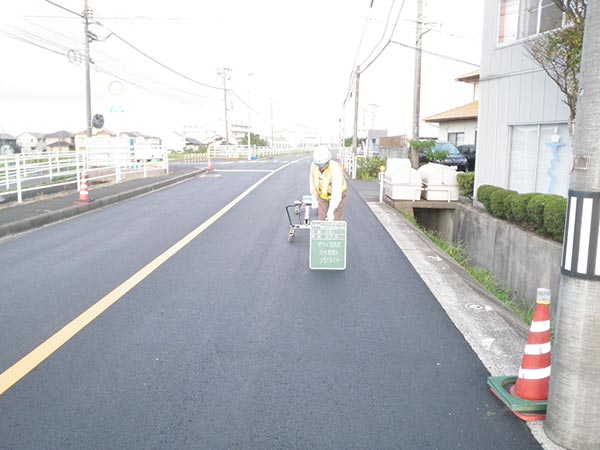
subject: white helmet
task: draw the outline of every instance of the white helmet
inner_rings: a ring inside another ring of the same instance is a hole
[[[331,158],[331,154],[328,148],[322,147],[315,149],[313,156],[313,162],[318,166],[322,167],[326,165],[330,160]]]

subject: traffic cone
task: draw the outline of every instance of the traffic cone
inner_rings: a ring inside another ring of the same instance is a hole
[[[521,366],[518,373],[518,377],[514,386],[510,390],[512,394],[524,399],[537,401],[542,400],[547,400],[549,386],[551,367],[550,303],[549,298],[542,298],[538,295],[534,317],[531,324],[529,336],[527,341]]]
[[[492,392],[517,416],[523,420],[527,421],[544,420],[547,404],[551,367],[550,297],[550,290],[539,288],[537,292],[536,307],[518,376],[510,376],[488,377],[488,384]]]
[[[82,178],[80,184],[80,188],[79,199],[76,203],[88,203],[92,201],[94,201],[90,198],[87,184],[87,176],[83,173]]]
[[[210,158],[208,160],[207,169],[209,172],[213,171],[213,168]]]

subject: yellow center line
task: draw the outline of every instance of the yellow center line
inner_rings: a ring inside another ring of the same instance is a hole
[[[158,268],[192,241],[218,220],[226,213],[261,184],[274,174],[297,161],[292,161],[269,173],[255,183],[210,218],[141,269],[53,335],[5,371],[0,374],[0,396],[9,389],[99,316]]]

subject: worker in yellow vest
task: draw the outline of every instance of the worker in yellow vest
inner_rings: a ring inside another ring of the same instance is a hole
[[[316,149],[313,155],[310,172],[310,190],[312,197],[318,201],[318,214],[319,220],[335,221],[342,220],[345,204],[347,187],[343,169],[340,163],[331,160],[331,152],[326,148],[321,147]]]

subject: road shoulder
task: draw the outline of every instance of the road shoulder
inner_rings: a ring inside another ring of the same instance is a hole
[[[521,363],[529,329],[526,325],[486,290],[467,272],[425,236],[422,232],[388,204],[376,202],[366,202],[369,207],[402,251],[461,333],[492,376],[516,374]],[[549,441],[543,430],[543,422],[527,422],[531,432],[545,450],[559,450],[562,448]]]

